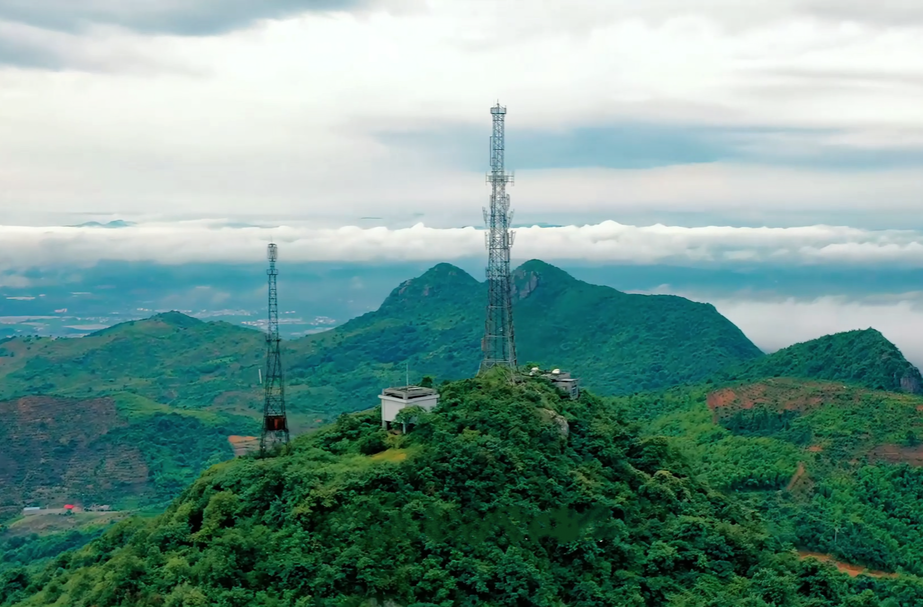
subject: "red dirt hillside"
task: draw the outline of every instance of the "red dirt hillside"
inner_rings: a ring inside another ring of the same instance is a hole
[[[127,425],[118,415],[113,400],[106,398],[84,400],[41,396],[32,396],[0,402],[0,444],[4,445],[0,453],[0,517],[17,512],[25,505],[49,506],[70,501],[92,500],[95,495],[111,490],[114,486],[147,484],[148,470],[140,450],[130,445],[108,443],[102,439],[110,430]]]
[[[923,466],[923,407],[920,396],[881,391],[829,382],[809,382],[795,379],[775,378],[756,383],[724,388],[707,394],[707,404],[714,422],[735,433],[753,436],[770,436],[797,443],[809,453],[844,462],[862,462],[907,463],[914,466]]]
[[[821,382],[808,382],[778,378],[757,383],[721,389],[707,394],[707,404],[713,415],[714,422],[718,423],[723,419],[741,411],[757,408],[767,408],[774,411],[794,411],[802,413],[815,409],[826,403],[835,401],[843,397],[849,389],[841,384]]]

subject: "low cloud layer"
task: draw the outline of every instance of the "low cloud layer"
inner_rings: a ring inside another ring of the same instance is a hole
[[[101,260],[149,261],[172,264],[195,262],[253,262],[261,259],[271,238],[278,242],[283,261],[449,261],[484,255],[484,231],[473,228],[435,229],[420,224],[401,229],[348,227],[320,229],[304,224],[268,228],[252,227],[228,227],[220,222],[199,221],[169,224],[144,224],[111,229],[96,227],[44,227],[0,226],[0,269],[9,272],[58,264],[93,264]],[[923,266],[923,233],[915,231],[874,231],[822,225],[790,228],[690,227],[656,225],[639,227],[609,221],[594,225],[558,227],[524,227],[517,230],[513,254],[515,259],[580,260],[635,264],[732,265],[826,264],[832,266],[856,265]]]
[[[850,300],[845,298],[827,297],[806,301],[791,299],[760,301],[743,298],[724,299],[711,301],[719,311],[737,325],[757,345],[768,352],[825,335],[850,330],[874,328],[899,347],[906,358],[919,367],[923,368],[923,301],[920,293],[889,296],[884,300]]]

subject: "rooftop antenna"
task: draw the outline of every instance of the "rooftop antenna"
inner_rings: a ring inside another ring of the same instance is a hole
[[[277,279],[278,272],[275,266],[278,256],[278,246],[270,242],[267,253],[269,262],[268,277],[268,318],[266,370],[264,388],[264,418],[259,451],[264,454],[272,450],[276,445],[288,443],[289,435],[285,406],[284,387],[281,360],[278,314]]]
[[[405,374],[406,372],[405,379],[405,386],[410,386],[409,379],[409,360],[405,362]]]
[[[504,164],[505,142],[505,120],[506,108],[500,105],[498,100],[498,104],[490,109],[494,126],[490,140],[490,159],[491,169],[487,176],[487,183],[491,184],[490,208],[484,210],[484,219],[488,229],[486,236],[486,246],[488,250],[488,264],[486,273],[488,284],[488,302],[484,337],[482,343],[483,358],[478,373],[483,373],[492,367],[501,366],[514,371],[517,366],[513,324],[510,267],[510,252],[514,239],[514,234],[510,228],[512,217],[506,186],[514,182],[513,175],[505,172]]]

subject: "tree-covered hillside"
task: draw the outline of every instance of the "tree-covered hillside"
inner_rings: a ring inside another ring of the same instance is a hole
[[[637,437],[603,401],[587,393],[572,402],[538,379],[515,385],[498,375],[441,386],[442,403],[433,414],[419,414],[417,426],[406,436],[382,431],[377,411],[343,416],[332,427],[299,439],[282,455],[268,459],[242,458],[212,467],[157,520],[125,522],[81,550],[61,556],[40,571],[12,570],[0,576],[0,604],[28,606],[287,606],[380,604],[388,599],[395,605],[596,606],[600,605],[765,606],[911,605],[923,599],[923,586],[917,578],[851,580],[816,561],[804,561],[772,542],[752,513],[695,479],[662,440]]]
[[[603,394],[623,394],[672,386],[700,380],[731,364],[749,361],[762,355],[740,330],[709,305],[692,302],[680,297],[625,294],[608,287],[587,284],[544,262],[532,260],[514,270],[514,322],[519,361],[564,367],[578,375],[586,386]],[[402,381],[406,362],[415,373],[431,374],[440,378],[459,379],[476,373],[480,361],[486,302],[486,286],[451,264],[439,264],[423,275],[399,285],[378,310],[359,317],[333,331],[292,342],[295,359],[290,362],[292,383],[312,385],[319,400],[328,394],[349,395],[358,387],[367,392],[384,383]]]
[[[672,386],[703,378],[732,363],[750,361],[761,353],[738,329],[711,306],[672,296],[631,295],[582,282],[543,262],[531,261],[515,270],[515,323],[520,360],[572,368],[587,386],[612,395]],[[264,342],[259,332],[221,322],[204,322],[174,312],[106,329],[81,339],[19,338],[0,342],[0,399],[36,394],[83,398],[127,392],[176,409],[199,409],[253,415],[259,410],[260,396],[257,371],[263,362]],[[413,380],[427,374],[454,380],[472,375],[479,367],[486,301],[486,285],[450,264],[439,264],[419,277],[404,282],[376,309],[333,330],[285,343],[284,356],[294,428],[304,430],[330,420],[342,412],[372,407],[380,387],[403,382],[408,364]]]
[[[854,383],[876,390],[923,394],[923,380],[919,370],[906,360],[898,348],[875,329],[866,329],[839,333],[825,336],[782,349],[772,354],[726,370],[720,377],[725,380],[756,380],[769,377],[793,377],[839,381]]]
[[[625,394],[696,382],[729,365],[759,358],[764,354],[732,323],[709,304],[697,303],[678,296],[625,294],[608,287],[593,285],[577,280],[558,268],[534,259],[522,265],[513,274],[515,304],[514,308],[517,345],[521,360],[564,365],[581,377],[585,385],[603,394]]]
[[[182,487],[208,460],[230,456],[227,435],[253,435],[257,430],[262,401],[258,370],[264,362],[265,337],[258,331],[221,322],[205,322],[173,312],[111,327],[80,339],[18,338],[0,342],[0,407],[16,409],[26,395],[46,404],[47,411],[33,407],[39,416],[51,413],[53,403],[73,403],[62,410],[90,415],[104,402],[106,427],[82,440],[68,438],[69,425],[51,425],[43,441],[55,449],[35,449],[27,415],[23,431],[9,429],[18,445],[8,452],[9,467],[0,454],[0,481],[17,483],[18,490],[0,498],[0,508],[20,508],[26,501],[111,500],[134,493],[160,498]],[[750,360],[760,353],[739,330],[711,307],[676,297],[629,295],[578,281],[553,266],[532,260],[515,270],[515,311],[520,360],[564,367],[575,372],[586,385],[605,393],[624,393],[699,380],[729,363]],[[451,264],[439,264],[419,277],[400,284],[375,312],[367,313],[331,331],[283,343],[290,425],[298,434],[332,421],[340,413],[375,407],[380,389],[427,375],[443,379],[460,379],[477,373],[485,316],[486,286]],[[24,476],[3,469],[29,469],[38,456],[50,462],[45,474]],[[96,468],[113,471],[103,486],[90,480]],[[54,470],[69,470],[67,479]]]
[[[0,488],[0,523],[26,506],[60,508],[68,502],[81,505],[106,504],[119,509],[127,504],[149,504],[169,500],[196,477],[203,468],[233,456],[227,439],[232,427],[242,425],[232,417],[194,411],[173,411],[124,394],[114,397],[82,399],[35,396],[0,402]]]
[[[654,394],[638,395],[618,400],[631,417],[641,422],[646,436],[665,436],[685,456],[701,480],[745,499],[767,518],[775,535],[806,550],[830,554],[844,561],[890,572],[904,571],[923,576],[923,430],[923,398],[912,395],[875,391],[849,384],[778,378],[721,387],[711,384]]]

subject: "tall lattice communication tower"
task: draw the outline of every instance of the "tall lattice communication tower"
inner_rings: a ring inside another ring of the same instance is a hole
[[[489,209],[484,209],[484,219],[487,227],[486,244],[488,251],[487,281],[489,290],[485,334],[482,344],[483,356],[480,368],[481,373],[495,366],[503,366],[514,370],[517,366],[512,311],[512,287],[510,273],[510,253],[515,235],[510,228],[512,219],[509,196],[506,191],[507,184],[513,184],[513,175],[505,172],[504,165],[506,108],[498,104],[490,109],[494,125],[490,140],[490,157],[491,169],[486,178],[492,189]]]
[[[285,405],[284,389],[280,347],[281,339],[279,333],[277,284],[278,272],[275,265],[278,258],[278,246],[271,243],[268,247],[269,268],[267,272],[268,278],[268,320],[266,368],[264,382],[265,395],[263,428],[260,443],[260,452],[265,453],[277,445],[287,443],[289,438]]]

